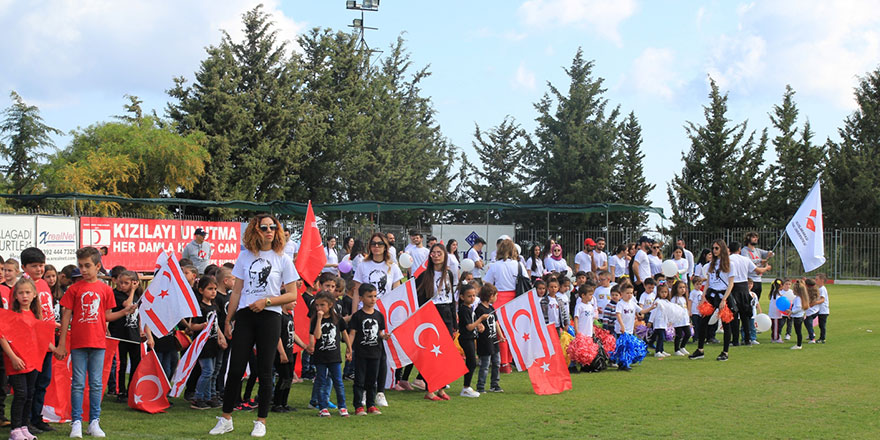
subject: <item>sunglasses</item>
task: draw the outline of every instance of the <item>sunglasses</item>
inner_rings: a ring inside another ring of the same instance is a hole
[[[653,249],[658,249],[661,247],[659,246],[652,246]]]
[[[277,229],[277,225],[273,224],[269,225],[259,225],[259,230],[263,232],[271,231],[275,231]]]
[[[713,248],[711,249],[716,250],[720,250],[720,247],[718,246],[713,246]]]
[[[385,243],[383,242],[372,242],[371,241],[370,246],[385,246]]]

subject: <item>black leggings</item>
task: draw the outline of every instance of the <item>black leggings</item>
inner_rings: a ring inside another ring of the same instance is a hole
[[[740,341],[740,329],[749,329],[750,321],[752,317],[752,311],[750,306],[751,300],[751,296],[749,292],[747,282],[734,283],[731,295],[734,298],[737,305],[737,311],[734,315],[734,319],[731,323],[731,330],[733,333],[732,337],[734,345],[738,345]],[[750,337],[743,341],[744,345],[750,343]],[[739,321],[737,324],[737,317]]]
[[[675,328],[674,349],[676,353],[681,349],[685,347],[691,335],[690,326],[680,326]]]
[[[121,342],[118,346],[118,367],[117,371],[118,375],[117,384],[118,394],[126,394],[130,386],[130,382],[140,361],[140,347],[139,345],[126,342]],[[131,370],[132,374],[128,376],[128,380],[126,382],[126,371],[129,360],[131,364]]]
[[[259,377],[259,386],[258,397],[259,401],[258,418],[267,418],[269,411],[270,401],[272,397],[272,371],[273,363],[281,330],[281,315],[275,312],[266,310],[256,313],[247,308],[242,308],[235,313],[235,321],[231,344],[231,356],[228,376],[231,380],[227,381],[222,409],[224,414],[231,414],[241,394],[241,380],[247,363],[255,344],[258,372],[251,371]]]
[[[8,379],[13,391],[13,397],[10,414],[11,422],[11,428],[16,429],[27,425],[31,417],[31,410],[37,377],[39,372],[35,370],[30,372],[21,374],[9,375]]]
[[[280,355],[276,354],[275,361],[275,369],[278,374],[278,380],[274,388],[273,406],[287,406],[293,377],[294,373],[295,355],[288,356],[288,363],[281,363]]]
[[[797,339],[797,346],[801,346],[803,338],[802,335],[802,325],[804,321],[804,317],[794,317],[792,319]]]
[[[826,329],[827,319],[829,315],[827,314],[818,314],[820,333],[819,340],[824,341],[826,336]]]
[[[459,342],[464,352],[466,364],[468,371],[464,376],[464,387],[466,388],[471,386],[472,377],[476,366],[476,347],[474,339],[459,339]]]
[[[698,348],[701,352],[709,335],[709,322],[712,316],[702,316],[700,320]],[[717,310],[725,291],[708,289],[704,298]],[[727,353],[729,349],[731,338],[731,328],[730,323],[724,323],[720,319],[724,333],[723,342],[723,352]],[[733,303],[732,299],[729,295],[727,302],[728,307],[732,307]]]

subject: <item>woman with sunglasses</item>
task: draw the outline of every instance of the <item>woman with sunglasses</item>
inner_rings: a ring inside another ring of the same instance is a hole
[[[276,218],[269,214],[259,214],[250,220],[243,237],[244,248],[239,255],[232,271],[235,281],[227,306],[230,312],[225,319],[225,337],[231,341],[230,350],[229,377],[240,379],[228,381],[225,388],[222,412],[215,427],[209,433],[213,435],[222,434],[233,431],[232,412],[241,395],[241,379],[251,353],[255,345],[259,383],[259,403],[258,416],[251,435],[259,438],[266,435],[266,421],[272,396],[272,370],[281,328],[281,306],[296,300],[298,275],[291,258],[283,252],[286,240],[280,224]]]
[[[452,273],[455,281],[457,283],[459,278],[460,268],[460,264],[457,253],[458,251],[458,244],[456,239],[450,239],[446,245],[446,251],[448,260],[447,263],[449,269]]]
[[[734,277],[731,270],[729,250],[724,240],[719,239],[713,242],[710,259],[707,270],[708,285],[700,304],[708,302],[719,312],[728,306],[735,315],[736,309],[731,293],[734,283]],[[698,350],[688,357],[691,359],[701,359],[705,356],[703,348],[707,338],[709,323],[711,316],[702,316],[700,320],[700,326],[698,346]],[[723,350],[716,360],[721,361],[728,361],[728,352],[732,334],[731,324],[722,322],[723,332]]]
[[[377,232],[373,234],[368,242],[369,246],[368,257],[358,264],[353,280],[354,287],[353,305],[357,303],[357,311],[362,307],[358,293],[360,285],[365,283],[373,285],[377,290],[377,296],[380,300],[384,295],[400,285],[403,275],[399,267],[391,257],[388,250],[389,246],[385,235]],[[388,406],[384,391],[384,386],[387,372],[387,368],[380,368],[377,386],[376,406]],[[380,365],[386,365],[386,355],[383,349]]]
[[[544,260],[545,269],[550,272],[566,273],[568,269],[567,261],[562,256],[562,247],[558,244],[553,244],[551,247],[551,252]]]
[[[651,245],[651,251],[648,256],[651,270],[651,275],[653,276],[657,274],[662,273],[662,267],[663,257],[662,250],[663,243],[658,241]]]

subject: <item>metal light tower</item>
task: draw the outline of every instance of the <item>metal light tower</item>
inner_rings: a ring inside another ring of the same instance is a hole
[[[360,18],[355,18],[349,27],[356,29],[359,35],[359,39],[358,44],[359,48],[367,50],[370,56],[373,53],[381,53],[382,51],[370,49],[365,40],[365,30],[379,30],[375,27],[364,26],[364,12],[377,12],[379,7],[380,0],[362,0],[362,3],[359,3],[355,0],[346,0],[346,9],[351,10],[360,11]]]

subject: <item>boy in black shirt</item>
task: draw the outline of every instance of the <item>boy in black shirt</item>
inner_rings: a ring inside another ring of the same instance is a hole
[[[366,410],[361,406],[357,406],[355,415],[382,414],[375,405],[376,387],[383,348],[381,340],[387,340],[391,336],[385,333],[385,320],[383,315],[374,309],[377,301],[377,290],[373,285],[365,283],[359,286],[359,295],[363,303],[363,308],[352,315],[348,325],[349,338],[352,342],[354,354],[357,358],[355,365],[354,390],[354,401],[359,405],[363,400],[366,391]]]
[[[474,313],[475,317],[480,318],[486,315],[484,329],[477,335],[477,354],[480,360],[480,366],[476,391],[484,394],[487,375],[491,364],[491,392],[503,392],[499,384],[500,354],[498,345],[501,332],[494,314],[495,309],[492,305],[497,299],[497,289],[491,284],[487,283],[482,286],[479,295],[481,301]]]
[[[127,387],[130,383],[131,375],[126,382],[127,365],[130,360],[130,371],[134,372],[140,361],[140,348],[141,334],[138,319],[138,314],[130,314],[121,319],[109,322],[108,329],[110,336],[121,340],[118,349],[118,382],[117,402],[127,402]],[[112,311],[118,311],[139,300],[137,274],[131,271],[124,270],[116,277],[116,287],[113,291],[117,306]]]
[[[471,382],[476,363],[476,351],[475,341],[477,337],[477,333],[484,331],[484,326],[482,323],[487,319],[489,315],[484,315],[475,319],[474,312],[472,306],[476,298],[476,291],[473,285],[463,286],[460,291],[458,317],[459,327],[459,343],[464,352],[468,371],[464,376],[464,385],[460,395],[464,397],[480,397],[479,393],[473,390],[471,386]]]

